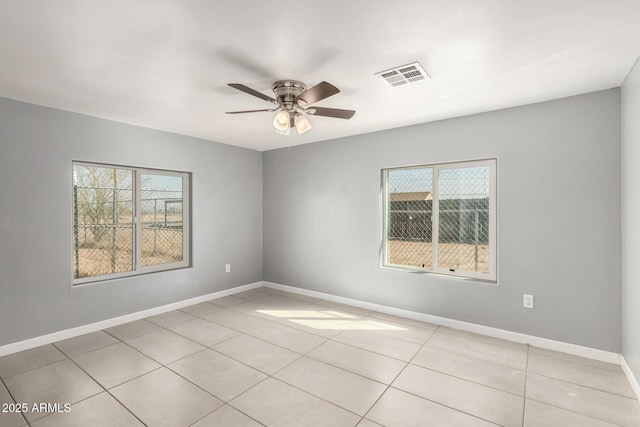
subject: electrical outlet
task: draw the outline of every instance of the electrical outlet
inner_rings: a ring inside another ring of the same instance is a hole
[[[533,295],[525,294],[523,296],[523,307],[526,308],[530,309],[534,309],[534,297]]]
[[[225,269],[226,273],[230,273],[231,269],[231,265],[230,264],[226,264],[225,267]]]

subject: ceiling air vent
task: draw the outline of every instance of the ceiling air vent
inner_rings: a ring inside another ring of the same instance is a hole
[[[379,76],[388,86],[393,87],[401,86],[429,79],[431,78],[418,62],[375,73],[375,75]]]

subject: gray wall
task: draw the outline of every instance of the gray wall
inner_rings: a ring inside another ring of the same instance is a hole
[[[327,293],[616,352],[621,350],[621,296],[620,91],[616,89],[521,107],[324,142],[264,152],[264,280]],[[379,249],[381,232],[380,169],[386,167],[476,159],[498,157],[498,285],[379,268]],[[536,310],[522,309],[522,293],[535,294]]]
[[[262,276],[262,156],[260,152],[114,122],[0,98],[0,345],[17,341],[261,280]],[[192,268],[183,269],[72,287],[72,160],[90,161],[192,172]],[[232,263],[232,273],[224,273],[224,263]]]
[[[640,272],[638,268],[640,256],[640,185],[640,64],[636,63],[626,80],[622,88],[622,266],[622,352],[635,377],[640,380]]]

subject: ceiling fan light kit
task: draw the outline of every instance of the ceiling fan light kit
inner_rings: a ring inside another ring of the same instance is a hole
[[[271,85],[275,98],[269,96],[239,83],[228,83],[229,86],[246,93],[276,105],[274,109],[251,110],[228,112],[226,114],[237,114],[259,112],[270,112],[277,111],[273,124],[277,133],[289,136],[291,128],[295,127],[298,134],[304,134],[312,128],[311,124],[305,114],[345,119],[350,119],[355,114],[355,110],[347,110],[309,106],[340,92],[338,88],[327,82],[323,81],[309,89],[305,83],[295,80],[278,80]]]

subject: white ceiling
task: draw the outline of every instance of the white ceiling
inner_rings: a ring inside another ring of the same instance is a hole
[[[640,0],[631,0],[330,0],[318,1],[224,0],[0,0],[0,96],[4,97],[260,150],[318,141],[525,104],[620,86],[640,52]],[[271,96],[271,82],[287,78],[301,80],[312,86],[325,79],[341,89],[341,93],[319,102],[318,106],[357,110],[351,120],[309,116],[314,128],[306,134],[287,137],[275,133],[272,124],[274,112],[226,116],[225,111],[271,108],[267,102],[230,88],[226,83],[241,83]],[[418,60],[433,79],[399,88],[388,88],[374,73]]]

